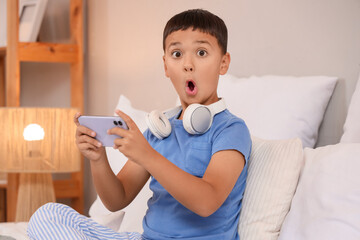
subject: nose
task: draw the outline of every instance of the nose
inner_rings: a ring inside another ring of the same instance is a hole
[[[193,72],[193,67],[191,66],[184,66],[185,73],[186,72]]]
[[[184,71],[187,72],[192,72],[194,71],[194,67],[191,57],[187,56],[189,57],[184,58]]]

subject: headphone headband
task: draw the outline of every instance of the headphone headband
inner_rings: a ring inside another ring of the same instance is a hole
[[[227,109],[225,101],[223,98],[219,98],[221,99],[214,103],[213,103],[207,107],[212,111],[213,115],[217,115],[216,114],[221,112]]]
[[[208,107],[214,116],[215,115],[223,111],[227,108],[226,105],[225,100],[222,98],[221,97],[218,101],[209,105],[202,105]],[[182,110],[182,106],[181,105],[164,111],[163,114],[169,119],[175,116]]]
[[[226,106],[225,102],[223,98],[222,98],[216,102],[209,105],[193,104],[189,105],[185,111],[183,115],[183,124],[184,128],[188,133],[193,134],[203,134],[210,128],[212,124],[213,118],[216,114],[221,112],[225,110]],[[171,125],[168,119],[177,115],[181,111],[182,107],[181,105],[163,112],[153,111],[147,115],[146,121],[148,126],[150,130],[157,138],[162,139],[170,135],[171,131]]]
[[[181,105],[176,107],[175,107],[164,111],[163,114],[169,119],[175,116],[182,110],[182,106]]]

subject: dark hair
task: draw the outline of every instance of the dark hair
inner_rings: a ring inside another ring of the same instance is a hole
[[[192,9],[180,13],[172,17],[167,23],[164,29],[163,36],[163,48],[165,52],[165,41],[168,36],[173,32],[180,30],[186,30],[192,26],[192,30],[198,30],[202,32],[210,34],[216,38],[221,49],[224,55],[227,51],[227,39],[228,37],[227,28],[223,20],[209,11],[201,9]]]

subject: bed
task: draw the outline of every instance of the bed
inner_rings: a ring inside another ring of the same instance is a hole
[[[253,147],[249,168],[249,173],[239,225],[240,239],[360,239],[360,210],[358,206],[360,199],[360,182],[357,171],[360,167],[360,127],[358,123],[360,118],[360,79],[352,97],[344,127],[344,133],[339,143],[320,147],[316,147],[318,132],[338,79],[334,77],[322,76],[306,76],[302,77],[284,76],[253,76],[246,78],[239,78],[230,74],[221,77],[219,87],[219,95],[225,98],[228,108],[234,113],[244,118],[250,129],[252,135]],[[146,211],[146,201],[151,195],[147,185],[127,208],[114,213],[109,212],[98,197],[90,208],[89,215],[95,220],[117,231],[142,231],[141,221]],[[116,107],[131,116],[142,132],[146,129],[145,116],[147,112],[133,108],[130,100],[121,94]],[[26,223],[1,223],[0,228],[0,239],[26,239]],[[125,156],[111,148],[106,148],[110,164],[116,174],[126,162]]]
[[[0,238],[1,240],[20,239],[28,239],[26,235],[26,231],[27,223],[25,222],[20,222],[18,223],[1,223],[0,226]]]

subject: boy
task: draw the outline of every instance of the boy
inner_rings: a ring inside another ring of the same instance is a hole
[[[200,104],[208,106],[219,101],[217,90],[219,75],[227,72],[231,58],[227,50],[227,28],[220,18],[205,10],[196,9],[183,12],[170,19],[164,29],[163,43],[164,53],[163,59],[166,76],[171,80],[180,98],[182,109],[175,117],[170,118],[171,134],[162,140],[158,139],[148,129],[143,135],[129,116],[118,110],[116,112],[127,123],[129,130],[114,128],[109,130],[109,134],[115,134],[122,137],[114,140],[114,148],[119,150],[129,159],[116,177],[109,166],[104,148],[94,138],[95,132],[78,124],[79,113],[74,117],[77,127],[76,142],[83,155],[90,160],[91,169],[95,187],[105,206],[111,211],[117,211],[127,206],[136,196],[151,176],[150,186],[154,196],[148,200],[148,210],[143,221],[144,234],[118,233],[100,226],[91,220],[75,213],[67,207],[56,204],[48,204],[38,210],[31,219],[28,230],[29,236],[34,239],[49,238],[59,232],[71,232],[72,238],[131,239],[150,239],[157,240],[178,238],[183,239],[204,239],[209,240],[230,239],[239,239],[237,228],[247,173],[247,162],[251,149],[250,135],[244,121],[231,114],[228,110],[224,110],[214,116],[210,129],[201,134],[188,134],[182,124],[184,113],[191,104]],[[64,221],[56,221],[56,214],[60,214]],[[42,217],[49,214],[53,216],[43,221]],[[49,226],[41,227],[46,221]]]

